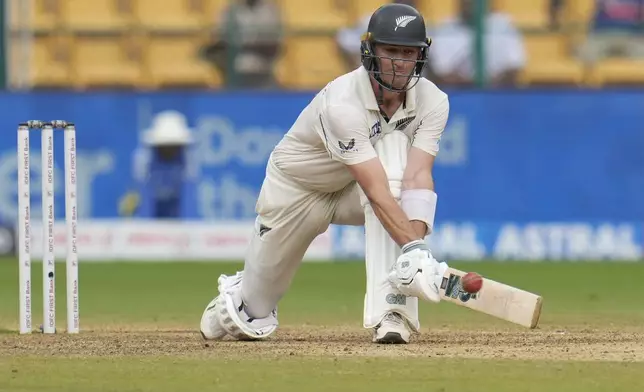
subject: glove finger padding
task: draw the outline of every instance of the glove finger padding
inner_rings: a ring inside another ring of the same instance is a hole
[[[436,303],[440,302],[440,297],[437,282],[440,282],[440,273],[441,267],[428,251],[419,249],[415,249],[403,254],[399,257],[389,273],[389,280],[391,284],[403,294],[420,298],[427,301]]]

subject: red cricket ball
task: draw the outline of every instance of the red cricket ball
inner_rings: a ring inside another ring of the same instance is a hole
[[[478,274],[473,272],[469,272],[463,276],[461,280],[463,289],[467,292],[472,294],[477,292],[481,290],[483,283],[483,278]]]

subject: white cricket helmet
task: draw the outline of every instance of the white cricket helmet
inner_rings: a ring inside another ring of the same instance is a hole
[[[143,137],[143,143],[152,146],[177,145],[186,145],[194,143],[190,128],[188,128],[186,119],[184,115],[177,111],[165,111],[156,115],[153,120],[151,127],[144,132]]]

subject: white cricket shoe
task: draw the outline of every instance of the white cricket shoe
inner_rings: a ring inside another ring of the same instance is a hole
[[[373,329],[373,342],[383,344],[404,344],[409,343],[411,335],[409,328],[405,319],[399,314],[395,312],[391,312],[386,314],[380,323]]]
[[[219,321],[219,314],[221,314],[221,306],[225,307],[225,302],[222,296],[219,295],[212,300],[206,307],[201,318],[200,331],[204,340],[219,340],[224,338],[227,334],[226,330],[221,325]]]
[[[202,337],[207,340],[219,340],[228,335],[238,340],[258,340],[268,338],[278,328],[277,309],[273,310],[269,316],[259,319],[251,317],[247,314],[241,296],[241,284],[243,273],[239,272],[233,276],[221,275],[218,280],[219,295],[208,304],[202,316],[200,327]]]

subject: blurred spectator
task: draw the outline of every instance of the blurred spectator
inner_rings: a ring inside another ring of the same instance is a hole
[[[339,30],[336,39],[337,43],[346,66],[350,69],[354,69],[361,65],[360,53],[361,36],[367,31],[369,20],[374,10],[372,10],[364,15],[360,21],[353,26],[344,28]],[[416,7],[417,0],[393,0],[392,3],[401,3]]]
[[[220,69],[226,80],[226,84],[230,87],[245,88],[269,88],[278,87],[274,74],[274,65],[280,53],[283,39],[282,22],[280,10],[271,0],[233,0],[229,6],[221,13],[218,25],[214,30],[215,35],[218,39],[204,49],[202,55]]]
[[[144,146],[135,151],[134,174],[136,185],[134,189],[126,194],[120,201],[119,210],[121,216],[133,216],[145,218],[166,219],[179,219],[188,217],[187,211],[193,210],[187,205],[196,203],[191,186],[195,177],[193,165],[190,164],[191,155],[188,149],[193,143],[193,137],[183,114],[175,111],[165,111],[156,115],[150,128],[144,132],[142,141]]]
[[[476,70],[476,17],[475,0],[460,0],[460,15],[441,24],[431,33],[432,43],[429,54],[430,58],[430,73],[429,78],[440,84],[446,85],[467,86],[471,85],[475,82]],[[489,85],[494,86],[511,86],[515,84],[519,71],[524,67],[526,60],[526,55],[522,37],[509,16],[500,12],[489,12],[484,15],[483,25],[484,33],[484,59],[485,75]]]
[[[644,58],[644,0],[596,0],[596,10],[586,40],[579,49],[579,54],[583,61],[590,64],[602,59],[610,57]]]
[[[548,12],[548,17],[550,25],[550,29],[557,30],[568,27],[565,13],[564,6],[569,0],[550,0]],[[575,24],[579,21],[571,21]],[[572,1],[578,1],[574,0]]]
[[[563,19],[564,19],[563,12],[564,4],[569,0],[550,0],[549,5],[549,25],[551,29],[556,30],[561,29],[559,28],[565,27]]]

